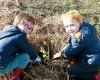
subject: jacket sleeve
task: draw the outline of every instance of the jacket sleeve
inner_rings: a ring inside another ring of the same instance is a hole
[[[69,44],[65,46],[63,50],[64,54],[64,57],[67,58],[72,58],[78,55],[80,51],[82,51],[85,47],[86,46],[83,41],[78,41],[76,37],[71,37],[71,40]]]
[[[27,36],[20,35],[20,37],[19,35],[16,41],[16,43],[17,47],[21,49],[23,53],[24,52],[29,54],[31,59],[34,60],[38,57],[38,56],[34,48],[33,49],[30,43],[29,43],[26,37]]]

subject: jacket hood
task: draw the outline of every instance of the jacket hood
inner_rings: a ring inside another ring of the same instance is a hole
[[[13,25],[9,25],[7,26],[1,31],[0,32],[0,39],[4,39],[3,38],[12,36],[18,34],[26,34],[22,32],[17,26]]]

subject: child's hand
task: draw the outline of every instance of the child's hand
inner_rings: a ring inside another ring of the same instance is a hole
[[[35,64],[41,64],[42,62],[41,58],[38,56],[36,56],[38,57],[34,60]]]
[[[54,54],[52,59],[55,59],[60,57],[61,56],[61,52],[57,52],[59,53]]]
[[[77,62],[76,61],[75,59],[68,59],[67,63],[68,62],[69,64],[73,64]]]

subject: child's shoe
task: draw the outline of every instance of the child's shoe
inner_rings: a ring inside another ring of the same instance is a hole
[[[20,80],[20,75],[21,75],[23,71],[24,70],[20,68],[16,68],[11,74],[12,75],[10,75],[8,80]]]
[[[100,80],[100,71],[96,76],[96,80]]]

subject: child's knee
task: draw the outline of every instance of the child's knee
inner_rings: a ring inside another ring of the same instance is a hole
[[[29,61],[30,59],[30,58],[29,54],[25,53],[24,54],[23,56],[25,60]]]
[[[23,55],[22,54],[22,59],[27,62],[31,61],[30,60],[30,56],[26,53],[22,53]]]
[[[29,63],[30,59],[29,55],[27,53],[23,53],[19,55],[20,57],[20,63],[19,61],[20,65],[17,67],[22,68],[24,68],[22,69],[26,68],[27,64]]]

